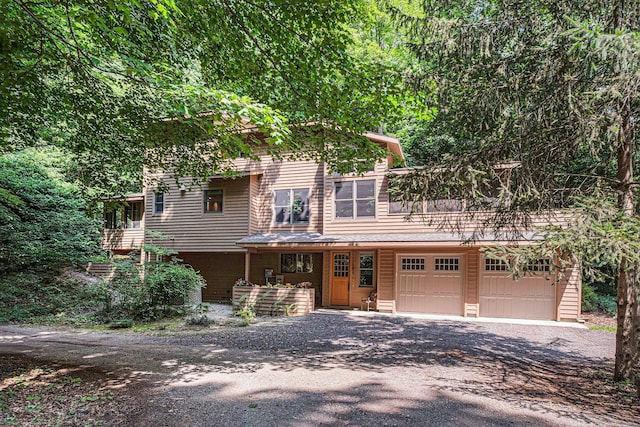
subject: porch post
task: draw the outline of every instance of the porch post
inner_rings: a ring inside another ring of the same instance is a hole
[[[245,260],[244,279],[248,281],[249,281],[250,267],[250,259],[251,255],[249,250],[247,248],[247,251],[245,253]]]

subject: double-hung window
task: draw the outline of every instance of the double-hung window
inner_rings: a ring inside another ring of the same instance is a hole
[[[289,189],[287,190],[275,190],[274,211],[275,224],[284,224],[309,223],[309,189]]]
[[[160,192],[154,194],[153,214],[162,214],[164,211],[164,193]]]
[[[339,219],[354,219],[371,218],[375,217],[376,204],[375,203],[375,180],[356,180],[354,181],[343,181],[335,183],[335,217]]]

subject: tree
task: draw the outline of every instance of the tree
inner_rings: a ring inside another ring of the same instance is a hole
[[[56,152],[38,153],[32,150],[0,156],[0,274],[4,276],[23,271],[54,273],[65,266],[86,261],[89,256],[97,253],[97,246],[99,223],[88,216],[85,210],[85,202],[77,187],[67,182],[59,171],[61,154]]]
[[[351,144],[342,144],[339,154],[351,159],[382,154],[364,138],[358,137],[362,130],[375,128],[389,109],[386,102],[398,92],[399,87],[388,82],[397,78],[383,64],[372,65],[348,52],[352,39],[351,22],[366,19],[369,2],[361,0],[315,2],[194,0],[178,4],[172,0],[117,1],[92,0],[75,2],[4,0],[0,2],[0,148],[5,151],[50,143],[66,149],[76,157],[77,177],[100,187],[102,193],[113,194],[123,189],[118,174],[140,179],[142,168],[172,170],[177,174],[202,178],[229,170],[229,160],[241,153],[252,155],[256,143],[267,142],[273,152],[299,151],[289,125],[304,121],[322,121],[325,133],[336,130],[351,136]],[[320,160],[333,160],[333,151],[327,154],[321,138],[307,148]],[[246,139],[238,132],[248,126],[253,126],[266,138]]]
[[[591,204],[583,204],[573,228],[547,231],[546,250],[560,251],[567,256],[582,256],[586,264],[596,257],[605,257],[618,265],[618,322],[615,380],[632,379],[640,367],[640,285],[637,278],[638,252],[633,250],[640,236],[634,201],[637,186],[633,177],[637,118],[640,112],[640,16],[636,6],[624,1],[545,1],[520,2],[509,0],[473,1],[423,1],[424,18],[413,18],[396,9],[395,17],[413,29],[412,51],[421,61],[421,67],[412,71],[409,79],[418,89],[432,89],[432,101],[438,108],[437,118],[426,129],[431,138],[453,138],[457,143],[455,156],[435,156],[429,168],[409,175],[398,191],[423,188],[422,197],[445,196],[468,199],[472,208],[469,215],[488,207],[498,208],[489,225],[498,228],[515,224],[514,229],[526,224],[531,214],[545,210],[574,206],[579,196],[590,196]],[[495,167],[497,162],[516,161],[519,168],[511,170],[510,180],[503,179]],[[611,198],[617,199],[616,209],[604,209]],[[496,184],[500,190],[487,199],[487,191]],[[503,202],[496,205],[495,197]]]

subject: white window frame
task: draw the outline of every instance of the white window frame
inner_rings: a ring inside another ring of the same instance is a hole
[[[377,199],[376,195],[377,191],[377,179],[364,179],[362,180],[342,180],[334,182],[334,201],[333,205],[334,209],[334,219],[339,220],[369,220],[377,218]],[[350,199],[337,199],[337,184],[346,184],[348,183],[352,184],[352,194]],[[362,216],[358,215],[358,201],[373,201],[373,215]],[[358,186],[362,183],[373,183],[373,194],[371,197],[363,198],[358,198]],[[338,216],[338,207],[337,209],[338,202],[346,202],[350,200],[352,203],[352,214],[350,217],[344,216]]]

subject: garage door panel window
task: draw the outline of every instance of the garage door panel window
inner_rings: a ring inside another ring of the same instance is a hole
[[[504,261],[495,259],[487,259],[489,258],[485,259],[485,271],[508,271],[508,265]]]
[[[532,262],[527,265],[527,269],[532,272],[543,272],[547,273],[550,272],[551,261],[547,258],[543,259],[539,259]]]
[[[425,258],[401,258],[401,270],[406,271],[425,271]]]
[[[459,271],[459,258],[435,258],[434,263],[434,271]]]

